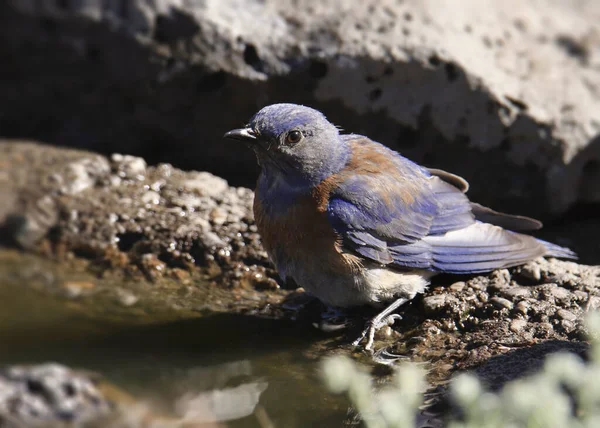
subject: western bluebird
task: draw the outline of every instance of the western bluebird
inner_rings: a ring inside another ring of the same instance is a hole
[[[530,218],[503,214],[469,201],[466,195],[468,183],[459,176],[441,170],[424,168],[386,147],[364,136],[352,134],[344,135],[317,110],[294,104],[274,104],[261,109],[244,128],[227,132],[224,137],[248,143],[255,151],[261,171],[257,184],[254,203],[255,220],[265,248],[283,280],[291,279],[329,306],[348,307],[366,304],[376,306],[389,305],[368,323],[355,345],[367,337],[366,350],[372,350],[374,333],[384,325],[390,325],[401,316],[391,313],[426,288],[432,276],[439,273],[472,274],[520,265],[541,256],[577,258],[571,250],[514,231],[540,229],[541,223]]]

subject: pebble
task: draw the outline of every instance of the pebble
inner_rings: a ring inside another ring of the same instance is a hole
[[[575,330],[576,326],[576,324],[575,323],[568,320],[562,320],[561,323],[562,328],[568,333],[569,333]]]
[[[213,224],[218,225],[216,226],[223,225],[227,220],[227,214],[223,209],[219,208],[216,208],[210,212],[210,219]]]
[[[539,264],[535,262],[531,262],[523,266],[520,273],[524,278],[537,282],[541,280],[541,269]]]
[[[88,293],[96,287],[96,284],[90,281],[66,281],[63,285],[67,293],[68,297],[74,298],[82,295]]]
[[[101,177],[108,176],[110,169],[108,162],[104,157],[98,156],[91,158],[83,158],[68,164],[63,172],[53,176],[60,184],[60,191],[65,194],[73,195],[81,192],[93,186]]]
[[[516,305],[516,310],[520,313],[524,315],[527,315],[528,311],[529,311],[530,305],[527,301],[523,300],[520,300]]]
[[[127,179],[134,179],[140,181],[144,179],[147,166],[146,161],[142,158],[129,155],[124,155],[116,153],[111,156],[111,159],[119,177]]]
[[[438,294],[434,295],[428,296],[423,299],[423,305],[426,312],[434,312],[440,309],[445,306],[446,298],[446,294]]]
[[[488,300],[495,306],[500,309],[511,309],[514,307],[513,303],[509,300],[501,297],[495,296]]]
[[[531,289],[527,287],[514,285],[507,287],[503,288],[500,294],[504,297],[512,300],[515,298],[522,298],[531,296]]]
[[[503,288],[509,285],[511,281],[511,277],[510,272],[506,269],[500,269],[493,271],[490,275],[490,285],[496,288]]]
[[[566,320],[571,322],[575,322],[578,318],[578,316],[574,313],[570,311],[563,309],[559,309],[555,312],[561,319]]]
[[[526,320],[521,318],[517,318],[517,319],[512,320],[510,324],[510,330],[516,333],[518,333],[522,331],[527,325],[527,321]]]
[[[458,301],[456,297],[446,293],[436,294],[428,296],[423,299],[423,305],[426,312],[436,312]]]
[[[554,284],[550,284],[553,286],[547,289],[548,294],[558,300],[566,300],[572,297],[572,293],[568,290],[562,287],[558,286]]]
[[[464,281],[460,281],[454,283],[449,286],[449,289],[455,292],[459,292],[463,290],[466,286],[466,284]]]
[[[589,310],[595,310],[599,308],[600,308],[600,296],[590,295],[588,299],[588,304],[587,302],[586,309]]]
[[[136,304],[139,300],[139,298],[132,293],[126,290],[120,289],[117,293],[119,303],[123,306],[126,307],[130,307]]]
[[[160,203],[160,194],[155,191],[147,191],[147,192],[143,194],[141,198],[143,203],[145,204],[149,204],[156,205]]]
[[[221,178],[206,172],[194,172],[189,174],[192,177],[181,181],[182,186],[184,191],[191,192],[196,192],[200,195],[214,197],[222,197],[223,195],[229,188],[227,181]]]
[[[548,333],[552,333],[552,332],[554,329],[551,323],[547,322],[540,322],[538,325],[539,329]]]
[[[469,287],[475,290],[486,290],[489,284],[489,280],[486,278],[480,277],[476,277],[468,282]]]

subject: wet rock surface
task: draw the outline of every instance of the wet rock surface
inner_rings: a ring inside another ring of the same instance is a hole
[[[600,289],[600,267],[586,266],[554,259],[539,259],[523,266],[509,270],[497,270],[486,276],[471,277],[463,281],[453,282],[451,278],[441,278],[441,282],[450,281],[445,284],[436,286],[435,280],[430,290],[403,312],[405,319],[399,326],[402,338],[393,349],[398,353],[429,361],[441,361],[446,369],[461,370],[477,367],[493,357],[548,341],[578,342],[585,341],[586,333],[584,323],[585,313],[599,308],[598,293]],[[522,367],[530,367],[529,363],[523,362]]]
[[[208,173],[180,171],[167,164],[149,168],[143,159],[117,154],[108,159],[96,154],[51,148],[23,142],[17,143],[4,142],[0,146],[3,162],[10,166],[2,183],[3,192],[15,201],[0,220],[5,241],[62,259],[78,256],[91,261],[90,267],[100,275],[105,271],[120,272],[130,277],[142,276],[151,281],[167,277],[188,285],[194,275],[239,289],[277,289],[276,274],[269,265],[254,224],[251,206],[253,195],[249,189],[229,187],[226,181]]]
[[[598,190],[600,155],[598,16],[600,9],[595,1],[548,0],[535,5],[513,0],[506,2],[467,1],[458,7],[452,2],[388,1],[346,2],[341,0],[318,5],[310,1],[225,1],[183,2],[174,0],[117,2],[12,1],[0,5],[0,52],[4,73],[0,88],[5,107],[0,110],[0,128],[4,136],[25,137],[109,153],[122,152],[141,155],[151,163],[168,162],[184,168],[210,171],[250,187],[256,172],[250,153],[225,147],[220,139],[223,132],[244,123],[260,106],[279,101],[305,103],[324,110],[330,119],[349,131],[366,134],[429,166],[445,168],[470,180],[473,198],[486,205],[548,219],[581,202],[600,202]]]

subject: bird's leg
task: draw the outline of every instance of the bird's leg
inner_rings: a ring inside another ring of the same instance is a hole
[[[365,346],[365,350],[372,351],[373,342],[375,333],[382,327],[392,325],[397,320],[403,319],[399,314],[391,314],[399,307],[410,300],[410,299],[404,297],[400,297],[369,321],[359,337],[352,343],[354,346],[358,346],[366,336],[367,338],[367,342]]]

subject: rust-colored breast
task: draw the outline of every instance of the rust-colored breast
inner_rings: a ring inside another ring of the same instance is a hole
[[[341,250],[340,239],[331,226],[326,216],[326,211],[323,207],[322,201],[317,200],[315,194],[303,196],[293,203],[289,207],[284,213],[276,215],[270,215],[256,194],[254,204],[255,220],[265,248],[277,264],[292,262],[296,263],[305,263],[308,270],[316,268],[330,271],[347,272],[348,269],[359,264],[357,257],[350,254],[344,254]]]

